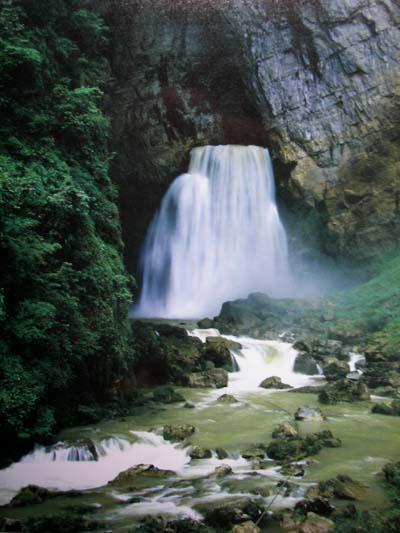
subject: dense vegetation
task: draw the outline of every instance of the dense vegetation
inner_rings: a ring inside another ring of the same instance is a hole
[[[86,0],[0,0],[0,213],[0,318],[1,330],[0,353],[0,430],[3,446],[45,438],[59,425],[73,421],[74,405],[83,405],[104,398],[117,377],[129,368],[133,359],[128,316],[130,294],[121,256],[122,247],[115,189],[109,178],[108,122],[99,108],[100,90],[108,70],[101,51],[106,43],[105,29],[101,19],[87,8]]]

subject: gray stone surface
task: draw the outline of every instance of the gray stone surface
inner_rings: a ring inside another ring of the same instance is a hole
[[[268,146],[274,157],[280,200],[300,209],[317,210],[326,222],[325,247],[332,253],[369,256],[391,245],[396,239],[399,217],[397,185],[391,177],[380,176],[371,183],[351,182],[351,175],[340,181],[340,169],[379,132],[391,126],[390,106],[398,92],[400,53],[400,4],[394,0],[249,0],[93,0],[96,8],[103,12],[111,30],[110,55],[113,76],[107,89],[106,107],[112,120],[114,148],[117,154],[111,169],[121,188],[122,217],[128,263],[133,271],[138,250],[146,228],[166,188],[174,177],[187,167],[189,149],[196,145],[226,143],[258,144]]]

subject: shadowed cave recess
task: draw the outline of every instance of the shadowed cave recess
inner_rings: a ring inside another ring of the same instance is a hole
[[[312,263],[326,257],[362,262],[397,244],[399,220],[396,204],[396,184],[391,177],[378,181],[352,172],[352,165],[367,154],[386,133],[390,136],[395,122],[393,107],[397,102],[396,62],[399,55],[399,6],[392,1],[379,8],[375,2],[355,2],[351,5],[319,0],[288,1],[259,0],[250,3],[243,0],[200,1],[95,0],[94,4],[104,17],[110,29],[108,53],[112,75],[106,91],[105,108],[112,120],[112,145],[116,155],[112,164],[112,173],[119,186],[125,257],[128,270],[140,280],[139,258],[144,236],[165,192],[175,177],[188,169],[190,149],[198,146],[228,144],[256,145],[268,148],[272,157],[280,212],[289,236],[289,248],[296,257]],[[375,201],[378,193],[382,201]]]

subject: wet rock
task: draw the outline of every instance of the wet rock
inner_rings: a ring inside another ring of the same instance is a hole
[[[234,403],[238,403],[238,401],[234,396],[227,394],[222,394],[217,400],[217,402],[221,403],[225,403],[229,404]]]
[[[373,406],[371,410],[372,413],[388,415],[395,416],[400,416],[400,400],[393,400],[392,402],[388,403],[380,402],[382,403],[375,403]]]
[[[163,437],[165,440],[176,441],[182,441],[189,437],[194,433],[196,429],[193,425],[187,424],[181,424],[179,425],[168,425],[164,426],[163,431]]]
[[[305,515],[310,512],[314,513],[321,516],[330,516],[334,512],[335,508],[330,504],[328,499],[324,498],[316,498],[312,499],[305,499],[300,501],[296,503],[295,507],[295,511]]]
[[[383,473],[385,477],[386,481],[390,482],[388,483],[399,485],[400,475],[400,462],[396,462],[398,463],[387,463],[383,468]]]
[[[201,329],[209,329],[213,328],[213,322],[212,320],[208,318],[205,318],[197,322],[197,326]]]
[[[232,359],[229,346],[228,345],[230,341],[221,337],[207,337],[206,342],[204,354],[204,361],[211,361],[215,367],[220,368],[224,368],[229,371],[233,371],[232,363]]]
[[[307,422],[322,422],[326,418],[323,414],[319,408],[312,408],[307,406],[303,406],[298,408],[294,416],[295,420]]]
[[[303,477],[305,473],[304,465],[295,463],[291,463],[291,464],[284,465],[282,466],[280,471],[282,475],[286,476],[299,477]]]
[[[267,446],[267,453],[270,458],[275,460],[284,462],[291,461],[297,461],[309,456],[317,454],[323,447],[340,447],[341,443],[340,439],[335,438],[329,430],[311,434],[303,436],[284,436],[280,438],[276,438]]]
[[[242,457],[246,459],[256,459],[261,458],[261,459],[265,457],[267,450],[265,446],[261,444],[260,445],[250,448],[241,452]]]
[[[366,496],[366,489],[362,484],[345,475],[338,475],[336,478],[319,482],[318,487],[319,493],[322,497],[327,498],[335,497],[339,499],[356,500],[363,500]]]
[[[225,477],[231,474],[232,473],[232,469],[229,465],[225,464],[223,464],[215,468],[214,473],[214,475],[218,478]]]
[[[228,452],[225,449],[221,448],[216,448],[216,452],[218,459],[222,460],[228,458],[229,456]]]
[[[327,384],[318,396],[319,401],[324,404],[334,404],[341,401],[349,402],[369,400],[370,396],[367,386],[360,380],[356,382],[345,379]]]
[[[195,408],[195,404],[194,404],[191,402],[185,402],[184,406],[183,407],[187,409],[193,409]]]
[[[264,511],[263,507],[259,506],[256,502],[249,500],[240,500],[230,503],[216,503],[211,510],[209,502],[204,512],[200,507],[200,512],[205,515],[205,522],[213,527],[218,531],[224,531],[237,525],[250,521],[256,522],[260,518]]]
[[[166,385],[156,389],[153,393],[153,400],[160,403],[169,404],[173,403],[184,402],[185,398],[179,393],[175,391],[173,387],[168,385]]]
[[[300,339],[293,344],[293,348],[298,351],[310,354],[312,351],[312,344],[308,341],[305,339]]]
[[[71,491],[63,491],[51,490],[34,485],[29,485],[19,490],[19,491],[12,499],[8,505],[10,507],[23,507],[41,503],[53,498],[66,496],[67,497],[77,497],[83,494],[81,491],[69,490]]]
[[[141,464],[136,466],[135,466],[121,472],[112,480],[107,484],[113,486],[121,486],[128,485],[133,482],[139,476],[143,476],[153,478],[162,478],[170,476],[175,475],[175,471],[160,469],[152,465]]]
[[[350,368],[348,364],[335,358],[330,358],[322,363],[322,370],[327,381],[335,381],[342,378],[345,378],[348,373],[350,372]]]
[[[283,423],[275,427],[272,433],[272,437],[275,439],[291,437],[298,437],[299,434],[297,429],[290,424],[288,423]]]
[[[252,521],[248,521],[241,524],[237,525],[232,528],[231,533],[258,533],[261,531],[259,527]]]
[[[307,375],[314,375],[318,374],[318,369],[316,361],[311,355],[305,352],[301,352],[296,357],[293,369],[295,372]]]
[[[190,387],[207,388],[223,388],[227,386],[228,382],[228,372],[221,368],[212,369],[201,372],[197,372],[189,374],[188,379],[188,384]]]
[[[265,379],[260,383],[259,387],[267,389],[285,389],[292,388],[291,386],[284,383],[283,383],[281,378],[277,376],[272,376]]]
[[[189,454],[192,459],[205,459],[210,458],[212,457],[212,453],[210,449],[201,447],[199,446],[193,446],[191,449]]]
[[[300,526],[299,532],[304,533],[332,533],[334,530],[334,522],[328,518],[320,516],[312,512],[309,512],[305,521]]]

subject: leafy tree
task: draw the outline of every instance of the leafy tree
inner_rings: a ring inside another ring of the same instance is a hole
[[[108,73],[102,50],[106,43],[106,31],[102,19],[90,10],[85,0],[0,0],[0,252],[2,259],[0,266],[0,428],[3,446],[47,437],[58,424],[69,422],[78,403],[103,400],[116,379],[130,368],[133,362],[128,314],[130,300],[129,283],[122,261],[122,249],[116,191],[108,173],[110,155],[108,145],[109,124],[99,107],[101,87]]]

